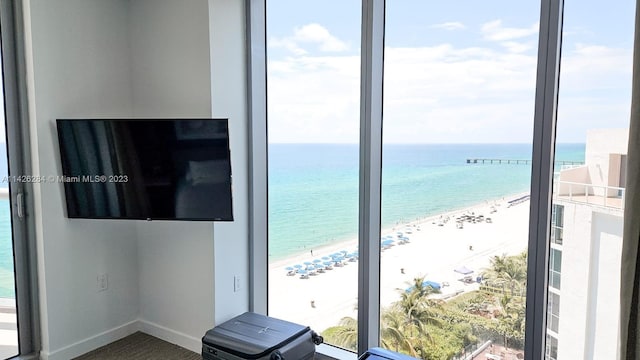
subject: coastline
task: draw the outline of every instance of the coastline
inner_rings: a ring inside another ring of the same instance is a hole
[[[393,225],[381,229],[381,237],[388,235],[393,235],[398,231],[408,226],[418,226],[424,223],[430,224],[434,221],[438,221],[442,217],[455,218],[456,214],[462,214],[468,212],[473,212],[474,210],[502,202],[506,202],[529,194],[529,192],[520,192],[501,197],[487,200],[467,206],[431,215],[421,216],[411,221],[404,222],[398,221]],[[273,261],[269,260],[269,269],[282,267],[282,268],[307,261],[343,250],[351,251],[356,249],[358,244],[357,233],[355,237],[351,237],[345,240],[339,240],[335,242],[327,244],[323,244],[308,251],[295,253],[281,258],[274,259]],[[310,252],[313,251],[313,256]]]
[[[526,250],[528,235],[528,221],[529,201],[525,200],[515,206],[509,206],[510,201],[529,194],[519,193],[488,201],[403,223],[382,229],[382,236],[391,235],[408,228],[412,230],[409,244],[397,245],[382,251],[380,284],[381,292],[381,306],[384,307],[399,299],[399,294],[414,277],[425,276],[426,280],[450,284],[442,289],[442,299],[476,289],[478,284],[459,281],[464,276],[453,271],[455,267],[464,266],[474,270],[473,278],[489,265],[489,258],[505,253],[510,255]],[[357,238],[315,248],[312,252],[299,254],[269,263],[269,315],[312,326],[317,332],[337,324],[343,316],[357,317],[355,309],[357,302],[357,262],[346,262],[344,266],[304,279],[294,276],[287,276],[286,267],[311,261],[344,250],[352,253],[357,247]],[[457,228],[455,218],[462,215],[472,213],[492,218],[491,223],[465,223],[462,229]]]

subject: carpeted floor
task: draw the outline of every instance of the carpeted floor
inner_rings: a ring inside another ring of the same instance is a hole
[[[201,355],[164,341],[144,333],[138,332],[129,336],[74,359],[75,360],[202,360]]]

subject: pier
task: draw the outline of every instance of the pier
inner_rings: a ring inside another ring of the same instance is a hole
[[[528,159],[512,159],[478,158],[470,158],[466,159],[466,164],[515,164],[530,165],[532,160]],[[583,165],[583,162],[571,161],[567,161],[561,160],[559,161],[555,161],[555,164],[563,166],[566,165]]]

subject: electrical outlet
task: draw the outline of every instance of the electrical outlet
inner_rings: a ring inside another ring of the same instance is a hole
[[[98,292],[107,290],[108,288],[108,274],[104,273],[102,273],[97,275],[97,284],[96,282],[97,290]]]
[[[238,292],[240,289],[240,279],[238,275],[234,276],[234,292]]]

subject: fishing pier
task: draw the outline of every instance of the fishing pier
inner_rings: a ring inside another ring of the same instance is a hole
[[[470,158],[466,159],[466,164],[515,164],[530,165],[532,161],[529,159],[507,159],[485,158]],[[583,162],[573,161],[567,161],[562,160],[554,162],[557,165],[563,166],[568,165],[583,165]]]

